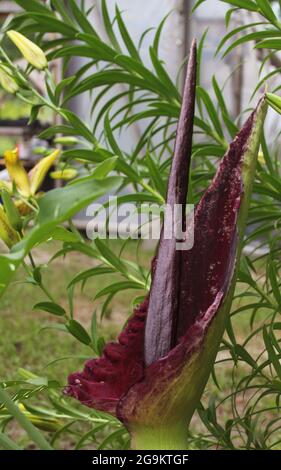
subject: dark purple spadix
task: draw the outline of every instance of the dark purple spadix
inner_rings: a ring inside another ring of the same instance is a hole
[[[144,352],[146,366],[168,353],[176,343],[178,317],[181,262],[181,252],[176,249],[177,237],[173,225],[173,237],[165,240],[163,229],[161,236],[156,259],[146,323]],[[168,185],[166,200],[173,212],[173,222],[177,219],[174,210],[176,204],[182,207],[180,223],[185,228],[184,220],[189,178],[189,171],[191,158],[195,103],[196,79],[196,41],[193,40],[191,48],[184,89],[183,101],[177,131],[174,154]]]

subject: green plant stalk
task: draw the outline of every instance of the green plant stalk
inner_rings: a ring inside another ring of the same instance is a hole
[[[151,428],[151,426],[145,426],[138,428],[132,437],[131,448],[135,450],[187,450],[188,445],[187,436],[188,427],[185,421],[177,423],[173,425],[154,428]]]
[[[42,281],[38,282],[37,281],[37,285],[42,291],[49,299],[51,302],[56,303],[55,299],[54,298],[50,293],[49,291],[42,282]],[[33,273],[32,272],[27,265],[23,259],[22,264],[27,273],[30,277],[33,277]],[[32,255],[31,252],[28,255],[32,268],[34,269],[37,267]]]

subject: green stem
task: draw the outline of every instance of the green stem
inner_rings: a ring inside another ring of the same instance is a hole
[[[40,283],[41,284],[38,284],[41,289],[49,299],[51,302],[56,303],[55,299],[54,298],[50,293],[46,287],[45,288],[44,284]]]
[[[28,255],[32,268],[35,269],[36,267],[36,266],[35,262],[31,253],[28,254]]]
[[[46,77],[48,80],[51,87],[53,93],[54,93],[56,88],[56,84],[54,80],[54,78],[52,74],[49,69],[46,69],[45,72],[46,73]]]
[[[51,302],[56,303],[55,299],[54,298],[49,291],[45,286],[42,281],[38,282],[37,283],[37,284],[49,299]],[[28,255],[29,258],[33,269],[37,268],[36,267],[36,264],[33,257],[31,251]]]
[[[131,432],[132,439],[131,444],[132,449],[143,450],[187,450],[187,436],[188,428],[186,423],[178,423],[176,424],[171,424],[170,426],[160,427],[139,426]]]
[[[80,241],[81,243],[85,244],[85,242],[84,238],[81,234],[80,232],[76,227],[72,220],[73,219],[70,219],[68,220],[69,226],[73,234],[75,234]]]
[[[165,203],[165,199],[156,191],[148,184],[141,180],[140,183],[142,187],[156,197],[162,204]]]

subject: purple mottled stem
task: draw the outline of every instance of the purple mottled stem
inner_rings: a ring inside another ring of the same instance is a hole
[[[172,239],[165,239],[162,230],[150,294],[145,333],[144,358],[147,366],[167,354],[175,344],[176,338],[178,316],[180,279],[181,252],[176,250],[177,240],[173,229]],[[183,230],[185,226],[185,211],[188,188],[190,161],[191,161],[196,85],[196,41],[193,40],[190,53],[182,105],[178,127],[172,166],[168,184],[167,197],[167,204],[173,209],[175,205],[182,205],[181,219]]]

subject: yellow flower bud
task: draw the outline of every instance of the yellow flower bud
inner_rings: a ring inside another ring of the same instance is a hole
[[[49,170],[52,166],[58,157],[60,153],[60,149],[59,151],[58,149],[54,151],[49,155],[40,160],[38,164],[34,166],[34,167],[29,173],[30,186],[32,195],[33,195],[37,192],[44,180]]]
[[[4,153],[5,165],[8,171],[9,175],[11,179],[15,184],[19,192],[25,197],[29,197],[31,194],[30,185],[27,173],[22,164],[19,157],[18,147],[13,150],[5,151]]]
[[[33,414],[29,412],[25,412],[26,417],[30,420],[33,425],[42,430],[45,431],[54,433],[56,431],[62,426],[62,422],[55,418],[50,417],[46,416],[38,416]]]
[[[71,146],[76,144],[80,141],[75,137],[71,136],[60,136],[62,137],[57,137],[54,139],[54,143],[59,144],[61,144],[65,146],[69,145]]]
[[[8,36],[15,45],[20,51],[26,60],[37,69],[40,70],[46,69],[48,65],[46,57],[42,49],[23,35],[13,30],[7,32]]]
[[[11,74],[12,73],[10,69],[7,66],[0,62],[0,84],[5,91],[9,93],[14,94],[19,90],[19,86],[18,85],[14,79]]]
[[[18,233],[14,230],[10,223],[6,214],[1,205],[0,208],[0,239],[10,248],[19,241],[19,237]]]
[[[52,178],[56,180],[59,179],[67,181],[74,179],[77,175],[78,173],[76,169],[72,169],[70,168],[68,169],[60,170],[51,172],[50,175]]]
[[[260,151],[258,154],[258,160],[261,165],[265,165],[266,163],[263,152]]]
[[[51,432],[55,432],[56,431],[62,426],[62,422],[56,418],[51,417],[47,416],[42,416],[36,415],[28,411],[25,406],[21,403],[19,403],[18,406],[21,412],[23,412],[25,415],[36,427],[45,431]]]

